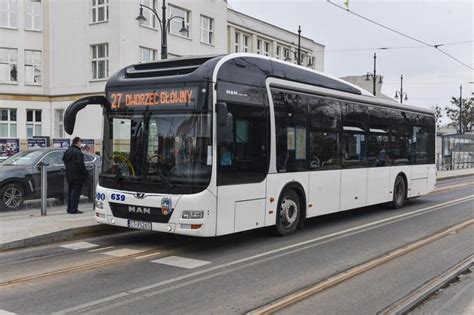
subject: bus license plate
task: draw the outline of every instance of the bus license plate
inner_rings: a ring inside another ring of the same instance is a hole
[[[151,222],[140,221],[132,220],[128,220],[128,226],[129,228],[147,230],[152,230],[152,226]]]

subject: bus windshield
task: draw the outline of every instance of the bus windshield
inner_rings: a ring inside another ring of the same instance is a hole
[[[102,172],[100,179],[101,186],[124,190],[152,193],[193,193],[205,189],[210,181],[211,169],[211,113],[168,113],[144,111],[140,112],[135,111],[131,113],[110,113],[106,116],[104,134],[104,152]]]

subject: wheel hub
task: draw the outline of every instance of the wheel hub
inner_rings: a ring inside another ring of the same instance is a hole
[[[3,201],[6,206],[10,208],[15,208],[19,206],[21,202],[22,196],[21,191],[14,187],[12,187],[5,190],[3,197]]]
[[[281,204],[280,215],[282,223],[286,226],[290,226],[296,221],[297,217],[298,208],[296,202],[290,199],[284,199]]]

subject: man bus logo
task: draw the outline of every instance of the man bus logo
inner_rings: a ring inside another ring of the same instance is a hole
[[[161,211],[164,216],[166,216],[171,213],[172,209],[172,201],[170,197],[163,197],[161,203]]]
[[[129,212],[132,213],[138,213],[151,215],[151,210],[150,208],[140,207],[133,206],[129,206],[128,209]]]

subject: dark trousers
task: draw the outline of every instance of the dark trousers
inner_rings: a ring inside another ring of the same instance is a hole
[[[82,188],[82,183],[68,183],[68,203],[67,212],[70,213],[76,212],[78,210],[78,206]]]

